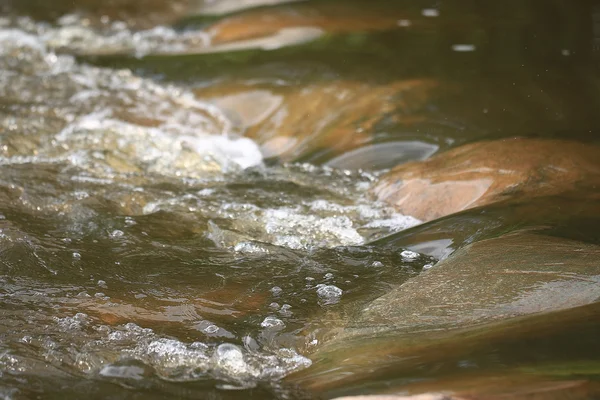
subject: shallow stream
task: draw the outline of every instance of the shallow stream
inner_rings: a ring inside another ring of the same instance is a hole
[[[464,243],[529,224],[547,223],[556,235],[598,244],[597,227],[586,210],[561,218],[563,199],[551,200],[524,219],[515,208],[492,207],[487,214],[465,214],[425,224],[375,200],[369,190],[386,169],[474,140],[518,135],[567,138],[595,144],[600,123],[600,75],[597,71],[600,9],[591,3],[512,1],[489,5],[472,2],[301,1],[289,2],[198,1],[192,4],[152,2],[141,12],[133,0],[106,5],[96,1],[58,2],[52,8],[35,0],[6,2],[0,23],[0,398],[116,398],[304,399],[395,390],[400,394],[404,385],[427,382],[440,391],[444,381],[482,377],[562,375],[598,379],[598,322],[585,322],[598,313],[594,307],[570,315],[572,329],[538,331],[539,342],[526,334],[491,340],[487,347],[475,339],[459,341],[454,351],[441,356],[375,357],[343,373],[357,377],[346,387],[305,384],[335,367],[311,355],[367,303],[434,265]],[[275,16],[256,17],[211,31],[220,20],[261,12]]]

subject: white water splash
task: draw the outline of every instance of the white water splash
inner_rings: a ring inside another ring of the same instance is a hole
[[[67,162],[98,177],[112,178],[117,174],[136,174],[151,173],[187,177],[200,177],[238,170],[261,164],[262,157],[258,146],[249,139],[231,136],[231,123],[217,107],[198,101],[192,93],[174,85],[166,85],[135,76],[128,70],[112,70],[76,64],[72,57],[53,53],[40,38],[18,29],[0,29],[0,96],[12,104],[0,121],[0,163]]]

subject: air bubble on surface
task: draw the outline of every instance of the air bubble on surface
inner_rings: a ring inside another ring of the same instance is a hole
[[[110,378],[129,379],[140,380],[144,379],[145,370],[142,367],[133,365],[112,365],[110,364],[105,366],[99,371],[99,375]]]
[[[281,307],[281,309],[279,311],[280,314],[285,316],[288,317],[292,315],[293,313],[291,310],[292,306],[288,304],[283,304]]]
[[[413,251],[407,250],[405,250],[400,253],[400,255],[403,260],[408,262],[416,260],[419,256],[419,253]]]
[[[320,305],[326,305],[335,304],[339,302],[341,297],[343,293],[342,289],[338,288],[339,287],[333,285],[329,285],[319,284],[317,287],[317,294],[319,298]]]
[[[55,318],[57,323],[62,329],[67,330],[79,330],[86,326],[88,322],[88,316],[83,313],[77,313],[74,317]]]
[[[261,323],[261,327],[271,329],[277,329],[277,330],[285,328],[285,323],[281,320],[277,318],[272,316],[267,316]]]
[[[274,296],[276,296],[280,295],[283,291],[280,287],[276,286],[275,286],[271,288],[271,291]]]
[[[252,371],[250,367],[245,361],[242,350],[234,344],[225,343],[218,346],[213,356],[213,359],[217,367],[229,375],[239,377],[243,377],[251,374]]]

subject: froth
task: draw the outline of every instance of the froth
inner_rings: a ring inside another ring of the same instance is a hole
[[[14,162],[67,162],[92,174],[112,178],[118,174],[145,173],[191,177],[201,177],[245,168],[261,164],[262,157],[257,145],[249,139],[234,136],[229,121],[219,109],[196,99],[192,93],[178,86],[159,83],[133,75],[130,70],[112,70],[77,64],[70,55],[57,55],[47,49],[47,44],[37,37],[17,28],[0,29],[0,95],[12,103],[0,127],[3,133],[0,143],[0,162],[6,164]]]

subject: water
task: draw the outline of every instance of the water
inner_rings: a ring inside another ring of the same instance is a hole
[[[583,219],[562,218],[560,210],[575,209],[569,199],[552,199],[521,208],[490,207],[488,214],[461,214],[425,224],[375,201],[368,191],[386,169],[400,162],[423,159],[462,142],[519,134],[566,137],[596,142],[598,96],[593,5],[569,6],[566,1],[547,6],[532,1],[482,7],[466,1],[450,4],[335,1],[259,2],[262,8],[246,9],[257,2],[195,2],[187,9],[178,2],[149,4],[152,13],[140,14],[135,1],[122,1],[112,8],[94,1],[58,3],[52,7],[35,1],[7,2],[0,23],[0,361],[0,393],[3,398],[312,398],[356,393],[424,381],[443,384],[464,373],[503,376],[533,365],[536,357],[555,364],[593,360],[598,327],[581,322],[597,311],[574,313],[572,330],[541,334],[545,341],[525,356],[514,350],[533,338],[495,336],[489,345],[460,341],[449,335],[438,354],[369,359],[369,373],[358,363],[345,387],[319,385],[318,375],[329,366],[313,354],[370,301],[434,265],[464,243],[542,221],[552,226],[554,235],[595,242],[595,227],[581,222],[598,215],[594,206],[577,208]],[[267,10],[292,23],[280,30],[259,24],[255,36],[238,39],[210,26],[228,16]],[[315,13],[321,15],[314,27],[305,25]],[[585,356],[574,339],[589,345]],[[592,366],[585,376],[598,377]],[[564,343],[564,353],[552,346]]]

